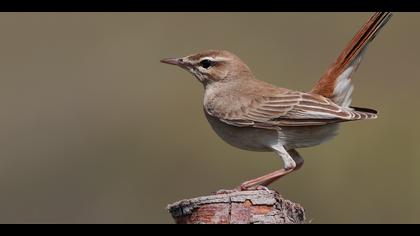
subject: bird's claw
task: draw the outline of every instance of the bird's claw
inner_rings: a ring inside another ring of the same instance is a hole
[[[217,195],[222,194],[230,194],[235,192],[242,191],[236,188],[234,189],[222,189],[215,192],[213,194]]]
[[[216,195],[223,194],[230,194],[235,192],[246,191],[254,191],[263,190],[269,192],[273,191],[271,190],[265,186],[261,185],[257,185],[248,187],[248,186],[241,185],[233,189],[222,189],[212,193]]]
[[[271,190],[265,186],[261,185],[249,186],[247,186],[243,184],[243,185],[240,186],[235,189],[238,189],[238,191],[251,191],[266,190],[264,191],[270,192]]]

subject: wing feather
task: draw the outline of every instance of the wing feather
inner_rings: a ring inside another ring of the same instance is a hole
[[[238,109],[223,113],[219,112],[217,113],[207,108],[207,112],[211,115],[216,116],[222,121],[228,124],[240,127],[252,127],[274,129],[278,129],[279,126],[301,126],[324,125],[330,123],[342,122],[361,118],[361,116],[353,112],[351,108],[343,108],[337,105],[332,101],[319,95],[295,91],[289,91],[286,93],[280,93],[275,96],[261,96],[253,98],[246,106],[242,106]]]

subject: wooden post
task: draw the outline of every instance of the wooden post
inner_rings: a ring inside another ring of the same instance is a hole
[[[252,191],[236,191],[228,193],[217,194],[189,199],[184,200],[168,205],[168,209],[177,224],[292,224],[305,223],[305,213],[303,208],[298,204],[282,198],[277,192],[270,190],[254,190]]]

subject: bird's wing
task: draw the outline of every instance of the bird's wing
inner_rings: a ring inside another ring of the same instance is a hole
[[[390,12],[378,12],[373,14],[361,28],[339,56],[336,61],[327,71],[317,83],[310,93],[318,94],[331,99],[337,104],[344,107],[349,107],[351,100],[351,95],[353,88],[351,81],[351,77],[354,71],[356,70],[360,63],[364,53],[367,47],[381,29],[388,21],[392,15]]]
[[[272,129],[278,129],[279,126],[307,126],[322,125],[339,122],[361,119],[367,119],[376,118],[376,114],[368,112],[356,111],[350,108],[344,108],[337,105],[329,99],[319,95],[295,91],[278,92],[278,94],[272,93],[268,95],[255,96],[245,102],[241,98],[237,98],[241,105],[234,105],[219,107],[217,102],[212,103],[212,106],[205,106],[206,112],[210,115],[219,118],[222,122],[239,127],[252,127]]]

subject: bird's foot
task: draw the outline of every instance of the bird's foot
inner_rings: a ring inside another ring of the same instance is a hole
[[[272,191],[265,186],[259,185],[248,187],[242,186],[242,185],[232,189],[222,189],[212,193],[216,195],[223,194],[230,194],[236,192],[245,191],[249,191],[264,190],[268,192]]]
[[[236,192],[241,191],[240,189],[236,188],[234,189],[222,189],[212,193],[216,195],[223,194],[230,194]]]
[[[240,185],[242,186],[238,187],[239,189],[240,187],[241,191],[251,191],[260,190],[264,190],[268,192],[272,191],[265,186],[261,185],[250,186],[250,187]]]

